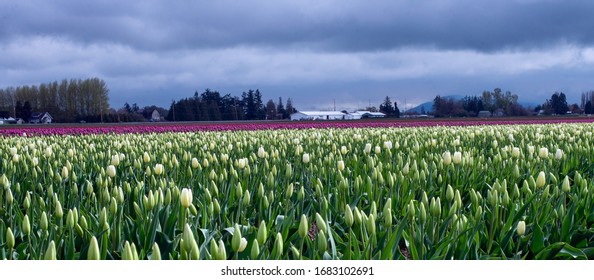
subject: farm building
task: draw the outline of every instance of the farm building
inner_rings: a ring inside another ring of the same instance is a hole
[[[484,110],[483,111],[479,111],[478,113],[478,117],[481,118],[491,117],[492,115],[490,111]]]
[[[345,119],[353,119],[372,118],[380,118],[385,117],[385,114],[384,114],[380,112],[360,111],[356,111],[352,113],[348,113],[348,114]]]
[[[290,119],[293,120],[341,120],[345,119],[346,115],[345,113],[338,111],[299,111],[299,112],[291,114]]]
[[[152,122],[156,122],[161,121],[161,116],[157,109],[153,110],[151,114],[151,118],[150,121]]]
[[[41,123],[43,124],[52,123],[53,119],[49,113],[47,112],[42,113],[36,112],[38,113],[32,113],[31,117],[29,118],[29,122],[33,124],[37,124]]]
[[[11,117],[7,118],[0,118],[0,124],[23,124],[24,122],[22,118],[15,119]]]

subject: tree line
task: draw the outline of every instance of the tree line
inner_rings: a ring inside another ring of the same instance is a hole
[[[108,89],[105,82],[101,79],[97,78],[89,78],[87,79],[73,79],[69,80],[65,79],[60,82],[56,81],[48,83],[42,83],[38,85],[28,85],[16,87],[8,87],[0,90],[0,117],[10,117],[21,118],[27,122],[32,112],[48,112],[56,122],[75,122],[91,117],[95,117],[100,118],[109,111],[109,104]]]
[[[283,100],[279,97],[277,104],[271,98],[264,106],[262,95],[258,89],[254,90],[251,89],[242,93],[241,97],[233,96],[229,94],[222,95],[217,91],[206,88],[200,95],[196,90],[194,96],[172,102],[166,118],[169,121],[210,121],[233,120],[265,120],[288,119],[292,113],[297,111],[294,107],[291,98],[287,99],[286,104],[283,104]]]
[[[434,117],[477,117],[481,111],[487,111],[491,114],[498,116],[526,116],[531,112],[518,103],[518,96],[509,91],[503,92],[500,88],[496,88],[492,91],[485,91],[479,96],[466,96],[459,100],[449,97],[442,97],[438,95],[434,98],[432,108]]]
[[[499,87],[491,91],[485,91],[479,96],[465,96],[464,98],[457,100],[451,97],[446,97],[436,96],[433,101],[432,110],[433,117],[475,117],[480,116],[481,112],[488,112],[487,115],[500,116],[527,116],[532,114],[539,115],[562,115],[570,113],[575,114],[583,113],[590,114],[594,113],[594,91],[583,93],[581,99],[582,103],[580,107],[578,104],[568,104],[566,96],[563,92],[554,92],[549,99],[546,99],[544,103],[536,106],[527,108],[518,103],[518,96],[508,91],[504,93]]]
[[[581,108],[583,108],[585,114],[594,114],[594,90],[582,93],[581,100]]]
[[[400,110],[399,110],[397,102],[392,102],[389,96],[386,96],[383,103],[379,105],[379,111],[387,115],[385,116],[388,117],[399,118],[400,116]]]

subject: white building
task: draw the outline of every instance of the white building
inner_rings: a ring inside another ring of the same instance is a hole
[[[37,113],[32,113],[31,117],[29,119],[29,123],[36,124],[45,124],[52,123],[53,119],[49,113],[47,112],[41,113],[35,112]]]
[[[161,116],[159,112],[156,109],[151,113],[151,117],[150,121],[152,122],[156,122],[161,121]]]
[[[346,119],[346,114],[342,112],[338,111],[298,111],[298,112],[291,114],[290,119],[293,120],[341,120]]]
[[[349,113],[346,117],[346,119],[353,119],[372,118],[381,118],[385,117],[385,114],[380,112],[360,111],[356,111],[352,113]]]

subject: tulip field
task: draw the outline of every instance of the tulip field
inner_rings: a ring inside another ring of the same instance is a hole
[[[288,123],[278,126],[196,128],[170,127],[114,128],[31,128],[0,131],[0,260],[76,260],[80,259],[113,260],[279,260],[481,259],[594,259],[594,122],[584,121],[579,123],[481,124],[465,125],[461,123],[396,127],[388,122],[331,125]]]

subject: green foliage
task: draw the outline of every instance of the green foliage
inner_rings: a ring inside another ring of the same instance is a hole
[[[368,128],[255,131],[67,136],[5,137],[0,145],[0,259],[305,259],[594,259],[594,210],[593,206],[594,147],[591,141],[594,124],[402,128]],[[309,154],[309,162],[302,161],[304,153]],[[111,164],[117,172],[106,172]]]

